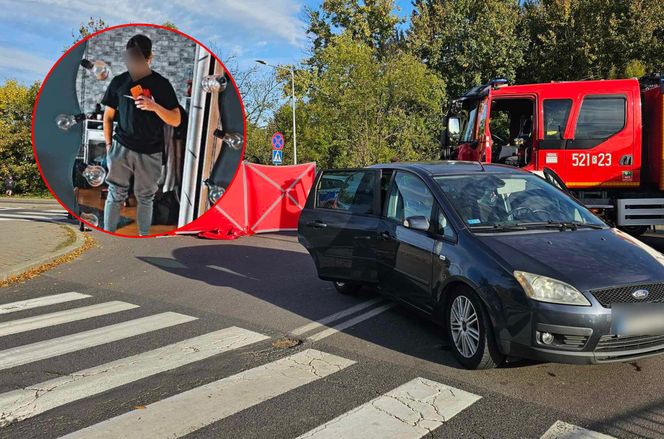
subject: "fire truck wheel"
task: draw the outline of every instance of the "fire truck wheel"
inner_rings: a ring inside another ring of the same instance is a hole
[[[649,229],[649,226],[620,226],[619,229],[635,237],[641,236],[643,234]]]

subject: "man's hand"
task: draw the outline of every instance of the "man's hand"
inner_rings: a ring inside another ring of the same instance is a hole
[[[142,110],[155,112],[159,118],[160,118],[167,124],[176,127],[180,125],[181,121],[181,116],[179,106],[170,110],[166,109],[154,101],[154,98],[149,98],[141,95],[135,99],[136,107]]]
[[[157,111],[158,105],[153,98],[149,98],[141,95],[135,99],[135,103],[136,107],[142,110],[149,111]]]

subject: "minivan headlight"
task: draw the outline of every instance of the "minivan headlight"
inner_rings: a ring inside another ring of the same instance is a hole
[[[588,300],[579,290],[568,284],[558,280],[543,276],[521,271],[514,271],[514,275],[516,279],[523,288],[527,296],[534,300],[544,302],[569,305],[590,306],[591,304]]]

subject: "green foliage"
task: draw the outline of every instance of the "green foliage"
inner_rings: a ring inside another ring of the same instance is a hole
[[[46,192],[46,188],[40,176],[33,154],[31,139],[31,129],[32,111],[40,85],[37,81],[30,86],[24,86],[13,80],[9,80],[0,86],[0,179],[3,184],[6,177],[12,175],[15,181],[15,193],[23,193],[40,194]]]
[[[515,80],[517,70],[523,65],[526,43],[517,35],[521,19],[521,9],[517,0],[416,0],[407,39],[408,47],[421,60],[446,81],[448,93],[456,98],[472,87],[498,77]]]
[[[529,43],[525,62],[519,72],[519,82],[546,82],[552,80],[576,80],[589,78],[600,79],[611,77],[629,77],[662,68],[664,48],[664,2],[657,0],[530,0],[524,6],[524,22],[521,38]]]
[[[382,55],[399,42],[399,33],[396,27],[405,21],[393,14],[394,0],[366,0],[362,2],[355,0],[324,0],[319,10],[309,10],[310,25],[308,31],[313,37],[313,44],[314,54],[328,45],[336,33],[344,32],[354,40],[363,43],[376,50],[378,54]]]
[[[317,55],[317,68],[299,72],[299,81],[305,84],[307,92],[306,99],[298,101],[298,127],[299,159],[314,161],[325,167],[363,166],[393,160],[414,160],[438,157],[438,134],[442,117],[441,111],[444,95],[444,83],[412,55],[399,50],[390,51],[378,59],[373,47],[355,38],[351,31],[331,38],[328,45]],[[276,115],[275,120],[289,140],[292,136],[286,108],[282,108]]]
[[[632,78],[638,78],[642,77],[647,74],[646,69],[641,61],[637,60],[631,60],[625,68],[623,72],[619,72],[615,65],[610,69],[608,77],[609,79]]]

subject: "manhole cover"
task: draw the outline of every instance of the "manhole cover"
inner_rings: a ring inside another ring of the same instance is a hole
[[[283,337],[281,338],[276,340],[272,342],[272,346],[279,349],[285,349],[292,348],[302,343],[302,341],[298,339],[289,337]]]

